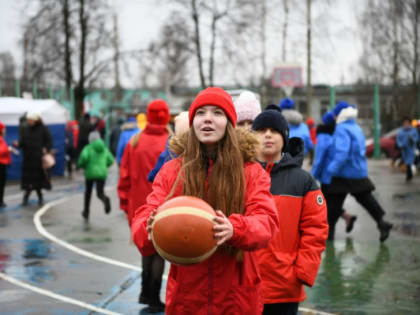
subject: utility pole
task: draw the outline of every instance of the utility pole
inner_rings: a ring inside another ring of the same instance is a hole
[[[310,117],[311,113],[312,90],[311,81],[311,0],[307,0],[307,98],[307,117]]]

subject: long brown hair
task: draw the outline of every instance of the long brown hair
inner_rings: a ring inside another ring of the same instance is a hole
[[[209,156],[204,145],[198,139],[194,131],[194,128],[190,128],[188,132],[172,140],[182,142],[183,150],[180,156],[182,159],[182,166],[177,178],[167,199],[171,199],[182,175],[183,183],[182,194],[194,196],[206,200],[214,209],[221,210],[227,217],[233,213],[238,213],[243,214],[244,210],[246,183],[244,171],[244,157],[241,151],[239,139],[232,124],[228,121],[224,137],[217,143],[214,155]],[[237,254],[238,250],[224,244],[223,248],[232,254]],[[210,166],[209,160],[213,162],[210,177],[208,177],[209,166]],[[171,143],[171,146],[176,144]]]

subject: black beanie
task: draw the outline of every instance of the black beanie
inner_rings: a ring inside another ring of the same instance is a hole
[[[271,109],[267,109],[260,113],[254,120],[252,125],[252,129],[256,131],[266,128],[271,128],[277,131],[282,135],[284,144],[282,151],[284,152],[287,150],[287,146],[289,141],[289,128],[288,123],[285,118],[279,110]]]

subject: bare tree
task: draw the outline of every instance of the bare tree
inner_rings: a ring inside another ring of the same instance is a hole
[[[35,13],[25,22],[23,37],[21,42],[24,50],[24,64],[23,79],[41,82],[49,81],[58,84],[65,83],[67,92],[71,87],[75,87],[76,117],[80,116],[83,106],[83,101],[87,88],[100,83],[104,73],[110,72],[109,62],[112,34],[106,23],[110,15],[110,9],[107,5],[105,0],[92,0],[88,1],[82,0],[75,1],[61,0],[40,0],[31,2],[35,8]]]

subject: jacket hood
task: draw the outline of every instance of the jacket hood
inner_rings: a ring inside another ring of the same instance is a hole
[[[316,129],[316,134],[327,134],[332,135],[334,132],[335,128],[335,124],[331,124],[325,125],[327,124],[320,124],[322,125],[318,125]]]
[[[137,122],[131,122],[130,121],[123,123],[121,126],[121,131],[128,130],[132,130],[138,128]]]
[[[284,168],[291,167],[297,167],[301,168],[303,163],[304,157],[304,143],[302,139],[297,137],[289,138],[289,143],[287,152],[285,152],[282,158],[279,162],[275,163],[271,170],[272,174]],[[264,168],[266,167],[266,163],[261,163]]]
[[[105,149],[105,144],[102,139],[97,139],[90,143],[90,144],[95,151],[99,153],[103,152]]]
[[[298,125],[303,122],[303,118],[302,114],[295,110],[291,109],[283,109],[282,112],[283,116],[285,117],[289,124],[296,125]]]
[[[259,143],[255,135],[252,131],[247,130],[243,128],[235,128],[235,131],[238,137],[240,149],[243,156],[244,162],[255,161],[257,151]],[[180,135],[176,135],[172,137],[169,143],[169,147],[171,151],[175,153],[176,155],[181,156],[184,151],[186,146],[189,132],[186,132]]]
[[[338,124],[351,119],[356,119],[358,114],[358,109],[351,106],[348,107],[343,109],[342,109],[337,117],[336,122],[336,124]]]

